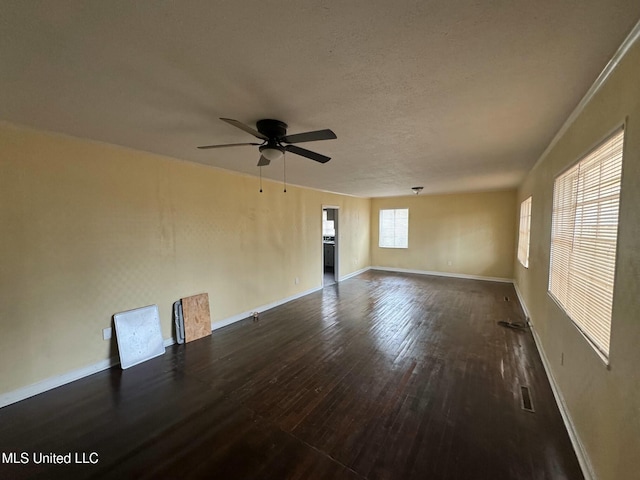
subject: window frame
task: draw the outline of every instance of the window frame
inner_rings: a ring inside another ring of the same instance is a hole
[[[408,249],[409,239],[409,207],[403,208],[379,208],[378,248],[404,249]],[[390,211],[394,212],[393,227],[393,245],[386,244],[382,244],[384,238],[389,236],[383,233],[383,212],[390,212]],[[406,230],[403,235],[398,236],[397,231],[398,227],[402,227],[402,225],[398,225],[396,215],[398,211],[406,211]],[[406,243],[398,244],[398,240],[402,241],[403,237],[406,239]]]
[[[614,130],[554,178],[553,189],[548,286],[547,292],[607,366],[609,365],[611,332],[613,320],[613,301],[617,268],[619,217],[622,182],[622,169],[625,153],[625,125]],[[597,182],[590,178],[596,168],[598,169]],[[571,202],[559,205],[559,199],[571,198]],[[601,255],[595,262],[591,255]],[[600,230],[606,230],[606,235],[600,235]],[[600,269],[604,257],[607,263]],[[607,251],[607,256],[602,256],[602,250]],[[588,303],[579,303],[586,299]],[[604,244],[607,248],[599,248]],[[592,312],[600,312],[597,316]]]
[[[335,238],[335,220],[328,220],[328,213],[326,209],[323,209],[323,237],[326,236],[334,236]]]
[[[518,260],[524,268],[529,268],[530,242],[530,234],[532,201],[532,197],[531,195],[520,203],[520,210],[519,236],[518,241],[517,254]],[[523,243],[523,235],[526,236],[526,247]],[[526,222],[525,228],[523,228],[523,222]]]

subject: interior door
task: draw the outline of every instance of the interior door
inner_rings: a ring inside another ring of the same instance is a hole
[[[339,275],[338,260],[338,245],[339,241],[338,228],[338,215],[339,209],[334,207],[323,207],[322,214],[322,258],[323,286],[331,285],[338,282]]]

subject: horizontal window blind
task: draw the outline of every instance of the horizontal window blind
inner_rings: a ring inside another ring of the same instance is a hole
[[[606,358],[609,354],[612,304],[614,283],[624,131],[620,129],[566,172],[555,179],[554,186],[549,290],[580,330],[592,341],[594,345]]]
[[[528,267],[529,263],[530,233],[531,209],[531,202],[532,198],[530,196],[521,203],[520,212],[519,238],[518,243],[518,259],[523,266]]]
[[[379,246],[386,248],[408,248],[408,209],[386,209],[380,210],[379,233]]]

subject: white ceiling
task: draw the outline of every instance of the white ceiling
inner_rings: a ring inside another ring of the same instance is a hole
[[[196,145],[255,141],[253,137],[217,119],[226,116],[254,126],[260,118],[275,118],[289,123],[288,134],[331,127],[339,139],[299,145],[333,157],[324,165],[287,153],[287,179],[290,183],[357,196],[407,195],[412,186],[423,185],[425,193],[471,191],[517,187],[640,17],[639,0],[383,1],[295,0],[202,1],[48,1],[0,0],[0,119],[39,128],[257,175],[257,146],[197,151]],[[263,176],[281,180],[282,166],[279,162],[263,169]]]

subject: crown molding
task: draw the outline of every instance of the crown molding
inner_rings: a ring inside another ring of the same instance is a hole
[[[564,135],[589,103],[602,87],[627,53],[640,37],[640,20],[632,29],[616,52],[584,96],[566,120],[534,165],[531,170],[535,169],[547,156],[557,143]]]

